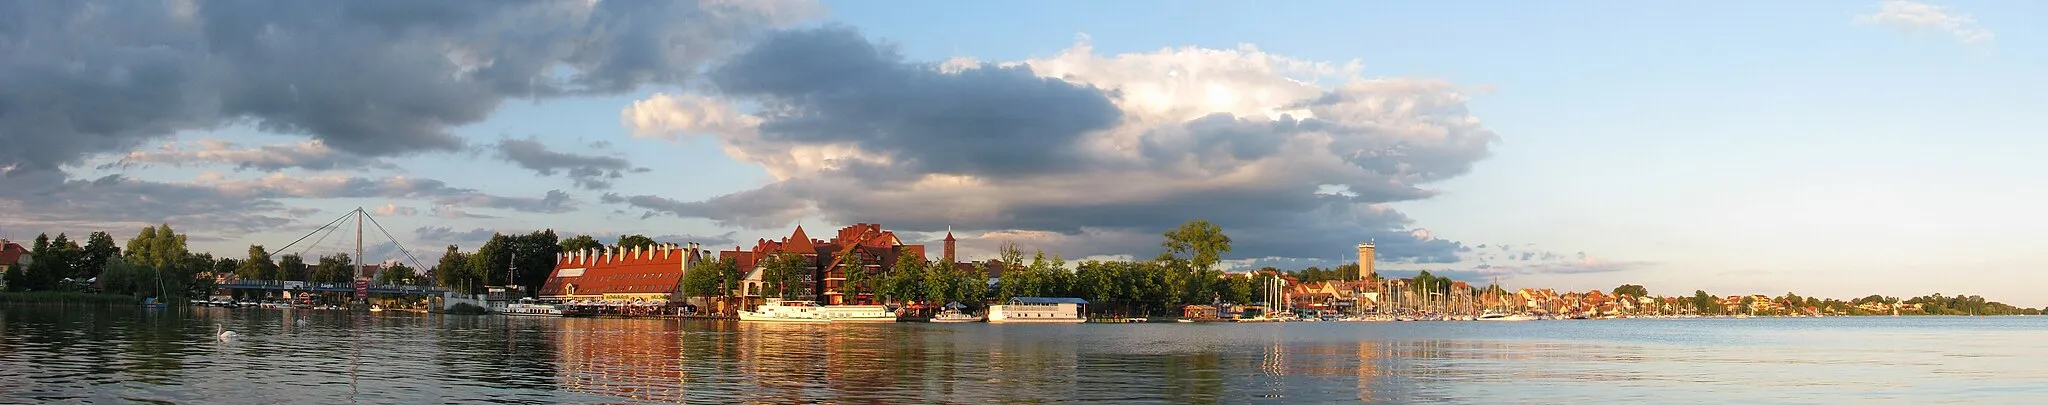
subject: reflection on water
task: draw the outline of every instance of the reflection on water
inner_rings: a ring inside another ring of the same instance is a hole
[[[2048,395],[2048,355],[2037,346],[2048,333],[2044,318],[1892,318],[1749,320],[1643,320],[1494,323],[1155,324],[1129,325],[845,324],[767,324],[695,321],[518,318],[229,309],[160,310],[33,306],[0,308],[0,402],[351,403],[602,403],[635,402],[741,403],[1234,402],[1575,402],[1579,401],[1792,402],[1879,400],[1910,402],[2026,402]],[[241,338],[223,342],[214,336],[219,329],[240,331]]]

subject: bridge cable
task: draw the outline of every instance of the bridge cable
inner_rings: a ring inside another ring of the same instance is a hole
[[[278,251],[285,251],[306,238],[311,236],[315,233],[319,233],[320,231],[336,224],[354,214],[354,211],[351,212],[335,219],[324,225],[319,229],[314,230],[282,248]]]
[[[389,240],[417,266],[420,266],[414,271],[420,271],[429,270],[419,260],[382,226],[374,217],[369,215],[367,212],[363,212],[362,215],[366,218]]]

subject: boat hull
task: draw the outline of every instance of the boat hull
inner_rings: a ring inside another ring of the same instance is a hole
[[[999,324],[1074,324],[1083,323],[1087,320],[1078,318],[1065,319],[1057,318],[1028,318],[1009,318],[1005,319],[994,319],[988,320],[988,323]]]
[[[822,323],[831,322],[831,320],[823,318],[807,317],[792,317],[776,316],[757,313],[750,311],[740,311],[738,315],[741,321],[754,322],[806,323]]]

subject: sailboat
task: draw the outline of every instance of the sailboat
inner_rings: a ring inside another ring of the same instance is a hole
[[[156,296],[147,298],[143,303],[141,307],[148,308],[165,308],[166,304],[160,301],[158,297],[161,297],[163,294],[161,269],[157,270],[158,276],[156,281],[158,289]]]

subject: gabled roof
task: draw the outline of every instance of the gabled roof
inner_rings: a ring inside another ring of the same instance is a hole
[[[18,264],[23,256],[29,253],[27,249],[16,243],[9,242],[0,246],[0,264],[11,265]]]
[[[818,251],[804,230],[800,224],[795,230],[791,237],[782,245],[783,251],[802,254],[814,254]]]
[[[1056,297],[1013,297],[1009,302],[1027,304],[1079,304],[1084,305],[1089,302],[1080,298]]]

